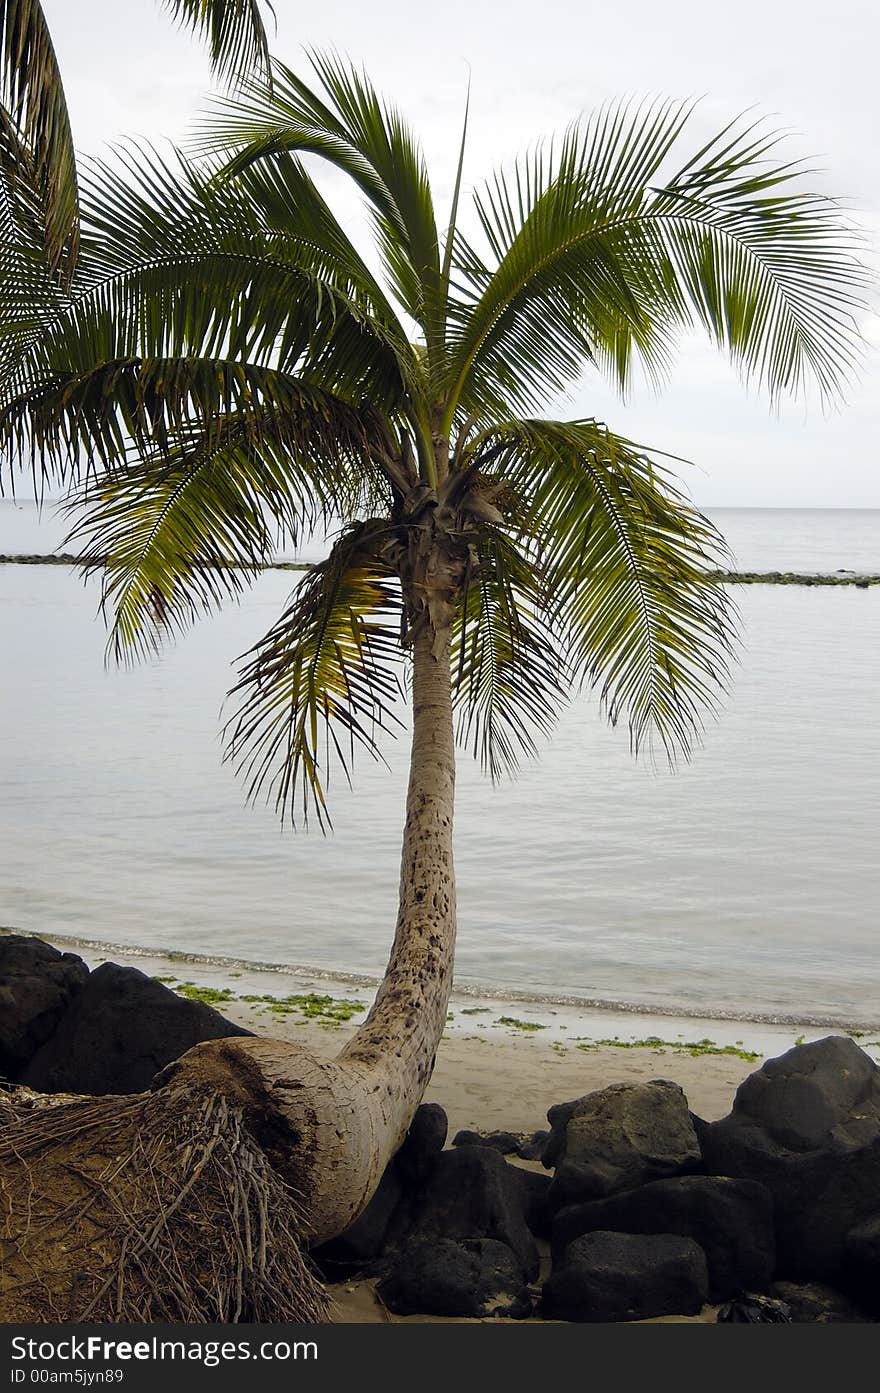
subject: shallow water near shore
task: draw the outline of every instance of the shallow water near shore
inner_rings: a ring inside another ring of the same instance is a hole
[[[876,916],[880,892],[875,820],[880,802],[880,733],[875,713],[880,665],[880,591],[754,587],[737,589],[746,642],[732,695],[691,762],[676,774],[631,760],[625,731],[607,731],[589,698],[571,704],[552,743],[515,783],[494,790],[464,753],[460,765],[457,840],[461,986],[522,999],[563,998],[639,1008],[650,1014],[875,1025],[880,1019],[880,976]],[[273,622],[296,577],[265,573],[240,605],[202,623],[160,662],[129,672],[105,669],[96,591],[63,567],[0,567],[0,620],[5,666],[0,712],[5,736],[0,753],[0,924],[26,931],[306,968],[373,979],[382,971],[393,924],[406,759],[406,738],[388,744],[389,770],[362,760],[350,794],[340,777],[331,788],[336,831],[331,838],[282,832],[269,809],[245,807],[241,787],[220,760],[219,713],[234,659]],[[880,570],[880,514],[743,513],[717,514],[743,569]],[[24,524],[4,512],[0,551],[52,549],[62,540],[23,510]]]
[[[880,1028],[864,1030],[790,1021],[749,1021],[624,1010],[574,1001],[535,1000],[500,990],[490,993],[456,988],[452,994],[441,1055],[454,1043],[488,1043],[507,1047],[512,1069],[501,1090],[509,1107],[515,1090],[516,1060],[549,1055],[585,1066],[598,1054],[624,1074],[630,1058],[653,1059],[653,1068],[663,1074],[682,1061],[712,1061],[712,1068],[728,1065],[740,1074],[759,1068],[762,1059],[779,1056],[794,1046],[835,1033],[847,1034],[880,1064]],[[275,965],[222,962],[194,955],[154,953],[55,937],[49,940],[58,950],[77,952],[92,969],[106,961],[135,967],[188,997],[203,1000],[232,1020],[261,1034],[285,1033],[333,1054],[347,1034],[363,1021],[374,997],[375,981]]]

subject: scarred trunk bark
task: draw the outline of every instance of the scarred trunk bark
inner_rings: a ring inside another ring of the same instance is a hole
[[[453,971],[456,919],[452,842],[455,772],[450,669],[450,625],[438,630],[430,621],[415,626],[413,641],[413,733],[396,932],[387,970],[368,1018],[335,1060],[320,1059],[297,1045],[262,1039],[236,1039],[199,1045],[168,1072],[177,1084],[183,1076],[222,1087],[218,1073],[233,1072],[256,1100],[264,1097],[288,1134],[273,1138],[272,1157],[301,1195],[312,1243],[321,1243],[344,1231],[369,1201],[387,1165],[404,1138],[430,1077],[446,1020]],[[426,584],[430,588],[433,568],[430,561],[415,604],[427,617]],[[448,585],[446,562],[438,567]]]
[[[389,1126],[400,1111],[400,1101],[421,1095],[430,1078],[445,1023],[452,978],[456,927],[456,909],[452,842],[455,780],[455,764],[450,675],[450,630],[434,638],[426,628],[413,642],[413,735],[402,854],[397,926],[389,963],[370,1015],[339,1057],[365,1078],[369,1078],[389,1101]],[[402,1138],[399,1119],[394,1121],[390,1147],[395,1151]]]

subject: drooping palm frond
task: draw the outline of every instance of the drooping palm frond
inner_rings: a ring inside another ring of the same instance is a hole
[[[415,361],[401,329],[373,296],[373,281],[341,233],[334,244],[332,219],[323,219],[320,201],[308,203],[308,181],[302,185],[302,204],[311,215],[304,228],[277,231],[277,188],[263,180],[270,205],[264,216],[254,183],[221,193],[213,188],[209,174],[179,161],[167,165],[157,155],[139,167],[143,182],[139,188],[120,170],[98,166],[84,185],[84,241],[76,280],[69,295],[51,297],[29,263],[5,258],[0,269],[18,314],[0,329],[0,450],[38,459],[47,474],[63,478],[66,470],[94,458],[107,462],[124,451],[126,435],[152,435],[152,444],[162,445],[162,431],[194,419],[201,424],[272,393],[287,373],[351,401],[394,412]]]
[[[487,260],[459,236],[452,266],[457,292],[448,311],[456,330],[449,344],[447,420],[459,408],[506,401],[524,408],[565,388],[590,362],[601,361],[624,386],[635,355],[662,377],[681,327],[703,324],[748,375],[773,396],[801,391],[810,380],[829,398],[838,395],[857,361],[859,336],[853,318],[866,277],[856,255],[857,239],[833,201],[799,188],[800,166],[779,160],[779,138],[742,124],[727,128],[670,176],[666,172],[689,122],[689,108],[669,102],[646,108],[613,107],[568,132],[557,151],[539,149],[507,176],[501,171],[475,204],[490,255]]]
[[[237,709],[226,725],[227,756],[247,781],[249,796],[267,795],[280,813],[293,819],[299,811],[306,824],[312,811],[323,829],[331,825],[326,802],[327,781],[334,761],[348,777],[356,743],[380,758],[379,735],[399,722],[393,710],[399,693],[401,605],[398,583],[381,555],[390,527],[383,519],[372,519],[345,530],[324,562],[310,570],[300,583],[287,610],[260,643],[244,657],[239,679],[229,696],[237,701]]]
[[[468,584],[455,620],[452,651],[453,700],[458,713],[457,739],[471,751],[495,782],[505,773],[514,773],[521,758],[537,753],[536,736],[549,736],[566,696],[566,666],[558,643],[545,618],[540,566],[499,527],[487,528],[478,544],[478,568]]]
[[[625,713],[636,752],[656,734],[671,758],[688,752],[701,731],[704,712],[713,710],[726,685],[737,638],[736,611],[722,587],[711,577],[726,549],[717,530],[686,501],[661,463],[596,421],[564,422],[525,420],[499,425],[474,442],[473,450],[505,447],[498,466],[525,500],[525,528],[532,557],[541,569],[545,621],[557,635],[573,677],[599,686],[601,702],[612,724]]]
[[[202,146],[231,155],[225,171],[232,176],[281,151],[315,154],[349,175],[367,198],[389,280],[404,309],[425,329],[429,351],[438,349],[443,305],[439,239],[431,192],[421,150],[399,113],[380,98],[365,75],[328,54],[311,57],[322,90],[315,92],[284,64],[273,63],[273,85],[251,83],[237,101],[217,101]]]
[[[50,262],[46,245],[46,205],[31,151],[25,144],[10,116],[0,106],[0,378],[4,377],[7,365],[14,361],[17,346],[33,337],[64,297],[63,288]]]
[[[264,9],[275,18],[275,11],[269,0],[220,0],[162,0],[163,6],[181,25],[194,31],[207,44],[213,70],[222,80],[240,82],[255,71],[269,71],[269,57],[268,41],[263,16]]]
[[[32,195],[39,198],[43,215],[39,236],[45,248],[49,269],[63,283],[69,283],[76,263],[79,240],[79,202],[77,169],[68,109],[60,70],[41,0],[0,0],[0,109],[16,129],[28,158],[21,160],[15,173],[17,183],[29,182]],[[225,81],[241,81],[256,71],[269,72],[268,43],[259,0],[162,0],[165,7],[180,24],[195,31],[207,41],[213,69]],[[266,10],[275,15],[269,0],[264,0]]]
[[[50,270],[64,280],[69,278],[75,262],[78,242],[78,194],[75,155],[66,100],[53,44],[40,0],[0,0],[0,107],[21,140],[22,156],[18,167],[10,172],[14,182],[29,186],[30,196],[39,201],[42,214],[39,236],[44,245]]]
[[[369,418],[362,419],[348,406],[301,384],[275,381],[272,393],[225,417],[217,406],[201,427],[177,425],[164,450],[120,465],[116,456],[100,476],[72,495],[67,508],[78,520],[65,544],[80,547],[87,569],[101,570],[103,607],[112,616],[109,647],[118,660],[145,655],[188,626],[199,612],[216,608],[225,597],[238,595],[257,575],[281,540],[296,546],[304,532],[373,503],[383,494],[383,482],[371,457]]]

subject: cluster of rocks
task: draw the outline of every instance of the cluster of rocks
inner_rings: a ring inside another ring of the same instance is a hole
[[[424,1105],[370,1206],[348,1233],[314,1254],[329,1279],[355,1274],[376,1277],[379,1297],[393,1313],[485,1318],[493,1315],[601,1323],[696,1314],[715,1306],[721,1321],[855,1321],[880,1319],[880,1069],[850,1037],[830,1036],[768,1061],[738,1089],[730,1116],[710,1124],[691,1113],[683,1092],[675,1083],[615,1084],[548,1110],[550,1130],[524,1139],[509,1133],[458,1133],[446,1150],[446,1118],[437,1104]]]
[[[106,963],[91,971],[78,955],[60,952],[37,937],[12,934],[0,936],[0,1075],[7,1083],[21,1084],[42,1092],[67,1092],[99,1095],[135,1093],[146,1089],[157,1072],[202,1040],[249,1034],[203,1002],[187,1000],[135,968]]]
[[[447,1147],[447,1117],[438,1104],[424,1104],[367,1209],[345,1234],[313,1253],[328,1282],[364,1275],[376,1278],[379,1296],[393,1313],[476,1318],[499,1317],[601,1322],[693,1315],[717,1305],[719,1320],[847,1321],[880,1319],[880,1069],[850,1037],[830,1036],[768,1061],[739,1087],[730,1116],[711,1124],[694,1115],[675,1083],[616,1084],[548,1109],[549,1130],[532,1134],[459,1132]],[[31,937],[0,936],[0,1077],[41,1091],[103,1094],[141,1091],[158,1071],[201,1040],[245,1033],[202,1002],[184,1000],[141,972],[107,963],[90,973],[82,960]]]

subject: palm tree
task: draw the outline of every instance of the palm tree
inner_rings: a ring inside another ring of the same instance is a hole
[[[279,535],[291,545],[316,526],[338,531],[327,558],[306,572],[279,620],[242,662],[227,745],[253,796],[266,791],[282,814],[328,821],[328,770],[348,771],[355,745],[378,757],[382,732],[394,724],[401,656],[411,674],[412,744],[396,933],[386,974],[367,1020],[334,1061],[267,1039],[206,1043],[182,1059],[172,1076],[231,1090],[235,1078],[286,1123],[290,1170],[315,1241],[340,1233],[364,1206],[407,1129],[430,1076],[447,1013],[456,926],[452,839],[456,736],[496,778],[538,748],[569,689],[597,684],[609,719],[627,718],[636,750],[653,741],[673,758],[686,752],[725,684],[736,626],[730,603],[712,576],[723,540],[678,490],[666,464],[596,420],[546,420],[539,408],[595,368],[625,389],[637,363],[660,382],[682,331],[700,325],[773,400],[813,382],[827,398],[839,393],[856,361],[854,314],[861,275],[852,236],[834,204],[804,188],[797,167],[778,161],[775,137],[736,123],[683,156],[693,111],[677,103],[608,107],[491,180],[472,200],[471,231],[461,226],[463,140],[448,225],[441,235],[422,155],[406,124],[361,74],[334,58],[316,57],[313,87],[283,65],[216,110],[199,161],[135,151],[84,178],[82,251],[69,289],[6,243],[0,444],[6,456],[76,486],[77,537],[87,564],[101,569],[115,655],[145,653],[244,587],[270,558]],[[370,211],[381,273],[359,252],[309,172],[316,160],[354,180]]]
[[[79,241],[79,197],[75,153],[66,99],[52,39],[40,0],[0,0],[0,155],[7,177],[18,183],[24,178],[31,191],[39,194],[44,216],[41,232],[49,268],[65,282],[73,273]],[[179,23],[189,27],[207,40],[214,72],[223,79],[237,80],[260,68],[268,73],[268,44],[258,0],[165,0],[165,6]]]

